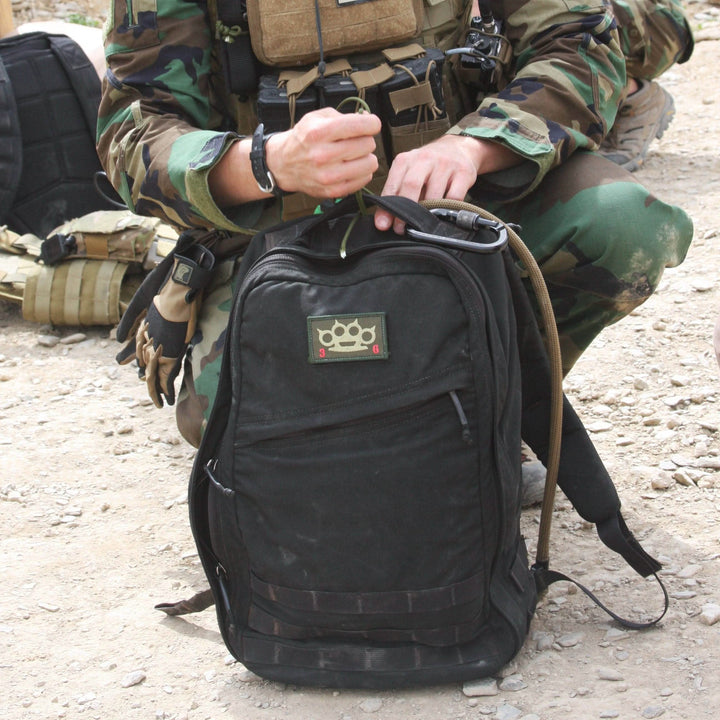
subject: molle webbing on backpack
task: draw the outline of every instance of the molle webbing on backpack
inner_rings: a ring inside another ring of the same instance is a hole
[[[0,220],[19,233],[30,232],[43,237],[63,221],[100,209],[111,209],[111,205],[95,191],[93,181],[94,173],[101,169],[95,148],[95,135],[100,93],[100,81],[92,64],[78,44],[67,36],[34,32],[0,40],[0,109],[5,119],[3,135],[11,140],[0,152]]]

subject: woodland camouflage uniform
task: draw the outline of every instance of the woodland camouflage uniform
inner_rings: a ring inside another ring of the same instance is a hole
[[[692,237],[692,224],[684,212],[653,197],[631,174],[595,153],[611,127],[624,94],[627,72],[637,78],[654,79],[675,62],[687,60],[692,50],[692,36],[677,0],[570,3],[559,0],[512,0],[490,2],[496,16],[502,18],[514,55],[505,86],[499,93],[483,97],[478,106],[466,107],[449,132],[485,138],[504,144],[525,159],[522,165],[480,177],[469,199],[508,221],[522,225],[521,235],[542,268],[556,312],[566,373],[603,327],[620,319],[652,295],[665,269],[683,261]],[[227,210],[218,209],[208,190],[207,175],[233,142],[254,130],[253,97],[244,103],[227,96],[217,57],[217,41],[206,2],[186,0],[115,0],[106,31],[107,74],[99,116],[98,150],[112,182],[135,213],[159,216],[179,228],[215,228],[248,235],[281,219],[280,200],[255,202]],[[200,437],[194,429],[208,413],[214,397],[226,319],[230,306],[233,263],[221,263],[204,301],[188,361],[178,420],[186,437],[196,444]],[[446,47],[456,44],[467,24],[469,2],[450,0],[458,20],[436,34]]]

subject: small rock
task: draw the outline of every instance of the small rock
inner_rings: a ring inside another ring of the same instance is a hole
[[[59,342],[59,338],[55,336],[49,335],[42,335],[38,337],[37,341],[40,346],[50,348],[55,347]]]
[[[498,707],[494,716],[496,720],[516,720],[522,716],[523,712],[518,708],[508,704],[503,704]]]
[[[683,568],[677,573],[677,577],[685,579],[694,577],[702,569],[700,565],[688,565]]]
[[[146,673],[141,670],[136,670],[127,674],[120,685],[124,688],[128,688],[139,684],[143,682],[146,678]]]
[[[711,626],[720,621],[720,605],[713,603],[708,603],[703,606],[700,616],[700,621],[706,625]]]
[[[622,674],[616,670],[612,668],[599,668],[597,672],[599,679],[608,681],[617,682],[622,681],[624,678]]]
[[[566,648],[574,647],[580,643],[584,638],[585,634],[581,632],[577,632],[575,633],[571,633],[563,636],[558,639],[558,642],[561,647]]]
[[[75,333],[60,339],[60,343],[66,345],[77,344],[86,340],[87,336],[82,333]]]
[[[600,712],[599,717],[603,719],[611,719],[619,717],[619,712],[615,710],[604,710]]]
[[[258,675],[247,669],[245,669],[239,673],[237,677],[241,682],[248,683],[257,681],[260,679]]]
[[[642,710],[641,715],[644,718],[650,719],[657,718],[664,714],[665,710],[662,706],[648,706]]]
[[[683,486],[687,487],[694,486],[694,482],[686,470],[677,470],[672,476],[676,483]]]
[[[684,403],[684,398],[680,396],[672,396],[663,399],[663,402],[671,408],[675,408]]]
[[[382,699],[378,698],[369,698],[360,703],[360,708],[363,712],[368,713],[375,713],[380,711],[383,704]]]
[[[497,682],[494,678],[484,678],[465,682],[462,689],[464,695],[468,697],[482,697],[495,696],[499,693]]]
[[[498,687],[502,691],[516,692],[527,688],[527,684],[523,680],[521,675],[513,675],[503,679]]]
[[[675,481],[673,477],[666,473],[662,473],[651,480],[651,488],[658,490],[666,490],[673,486]]]
[[[720,469],[720,457],[702,457],[697,459],[696,464],[699,467],[709,469]]]
[[[552,634],[548,633],[538,633],[535,637],[536,649],[541,652],[546,651],[552,649],[554,642],[554,638]]]

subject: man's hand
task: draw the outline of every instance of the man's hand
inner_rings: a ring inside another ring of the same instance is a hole
[[[139,377],[146,382],[149,395],[157,407],[163,407],[163,397],[169,406],[175,403],[175,381],[183,363],[187,347],[195,331],[199,304],[203,290],[210,281],[215,260],[213,254],[202,245],[194,244],[183,248],[174,255],[172,269],[147,309],[138,313],[129,307],[118,328],[118,337],[122,342],[129,341],[116,358],[121,365],[136,360],[139,368]]]
[[[507,147],[491,141],[460,135],[445,135],[428,145],[397,156],[393,162],[382,195],[399,195],[417,201],[428,199],[443,199],[464,200],[470,188],[475,184],[478,175],[502,169],[520,163],[523,159]],[[390,215],[387,211],[378,209],[375,214],[375,224],[378,230],[387,230],[391,227],[401,235],[404,231],[404,224]]]
[[[302,192],[317,198],[339,198],[359,190],[370,182],[379,164],[374,154],[375,138],[381,131],[381,121],[377,116],[367,113],[343,113],[331,108],[323,108],[304,115],[292,129],[274,135],[266,142],[266,163],[278,187],[287,192]],[[229,149],[209,175],[209,185],[214,198],[220,208],[269,197],[268,193],[260,191],[252,173],[249,157],[251,138],[244,138]]]
[[[333,198],[343,197],[362,188],[370,182],[378,166],[377,159],[373,153],[375,149],[375,136],[381,131],[381,122],[377,116],[367,113],[341,113],[331,108],[325,108],[304,115],[291,130],[273,136],[266,145],[267,164],[280,188],[286,191],[300,191],[314,197]]]

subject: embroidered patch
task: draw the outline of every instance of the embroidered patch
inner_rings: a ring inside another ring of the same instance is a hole
[[[336,362],[356,360],[368,360],[387,359],[388,353],[385,313],[365,313],[356,315],[349,314],[326,316],[308,316],[309,361],[313,363]]]

